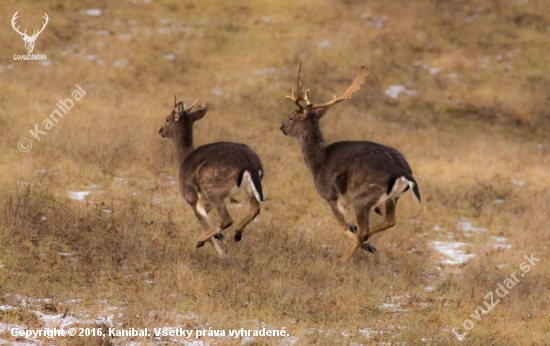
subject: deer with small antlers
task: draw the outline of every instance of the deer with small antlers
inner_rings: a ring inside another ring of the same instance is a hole
[[[304,91],[300,76],[301,62],[298,69],[297,85],[287,97],[295,103],[298,109],[289,114],[289,118],[281,127],[281,131],[286,135],[297,137],[305,163],[312,174],[317,192],[328,202],[343,234],[352,241],[349,251],[341,257],[340,261],[348,261],[358,248],[374,253],[376,248],[367,241],[370,237],[395,225],[395,212],[397,202],[402,193],[411,188],[416,198],[420,201],[420,193],[410,167],[402,154],[393,148],[372,142],[364,141],[343,141],[327,145],[320,130],[319,122],[330,107],[346,99],[351,99],[351,95],[360,89],[369,75],[366,67],[361,66],[354,81],[343,95],[325,103],[313,105],[308,96],[309,89]],[[381,215],[381,206],[385,206],[384,221],[372,227],[369,226],[369,216],[371,209]],[[345,208],[350,202],[352,204],[357,221],[358,227],[346,221]]]
[[[191,111],[198,99],[187,109],[182,102],[174,103],[174,109],[166,118],[164,126],[160,128],[159,133],[162,137],[172,139],[174,146],[174,156],[178,172],[180,191],[185,200],[192,208],[203,230],[198,239],[196,247],[199,248],[209,241],[220,257],[224,257],[224,253],[220,246],[218,241],[223,239],[222,231],[231,226],[233,221],[227,209],[225,201],[232,198],[242,190],[246,192],[250,206],[250,212],[237,226],[234,240],[237,242],[241,240],[244,228],[260,213],[260,201],[264,200],[261,182],[264,173],[262,163],[256,153],[244,144],[228,142],[218,142],[204,145],[195,149],[193,142],[193,124],[204,117],[210,106],[193,111]],[[208,214],[212,207],[216,210],[220,220],[214,227],[210,225]]]
[[[48,16],[45,12],[43,17],[46,21],[42,23],[43,27],[39,30],[34,30],[32,35],[30,36],[27,35],[27,29],[23,33],[19,31],[19,26],[16,27],[16,22],[18,18],[18,11],[16,11],[12,18],[11,24],[14,30],[21,35],[22,38],[25,42],[25,47],[29,55],[33,51],[36,39],[45,28],[49,20]]]

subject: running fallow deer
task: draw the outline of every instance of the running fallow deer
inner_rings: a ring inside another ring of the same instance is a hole
[[[245,144],[226,142],[218,142],[204,145],[195,149],[193,142],[193,125],[195,121],[202,119],[210,107],[203,108],[192,112],[192,109],[198,99],[187,109],[182,102],[175,103],[173,111],[166,118],[165,125],[158,131],[162,137],[172,139],[174,146],[174,156],[179,178],[179,183],[181,194],[193,210],[203,230],[198,239],[196,247],[199,248],[209,241],[220,257],[224,257],[224,253],[220,247],[218,241],[223,239],[222,231],[231,226],[233,221],[224,202],[243,190],[246,192],[250,205],[250,212],[237,226],[234,241],[240,241],[245,226],[253,220],[260,212],[260,206],[259,202],[264,200],[261,182],[263,175],[263,166],[258,156]],[[207,215],[212,208],[216,209],[220,220],[215,226],[211,227],[209,219]]]
[[[343,95],[325,103],[313,105],[308,96],[309,89],[304,91],[300,76],[301,62],[298,69],[297,85],[287,97],[295,103],[298,109],[289,114],[289,118],[281,127],[281,131],[286,135],[297,137],[305,163],[312,174],[316,190],[329,204],[337,220],[344,235],[353,242],[349,250],[340,260],[348,260],[360,247],[370,252],[376,252],[375,247],[366,241],[372,236],[395,225],[395,211],[398,197],[410,187],[420,202],[420,193],[410,167],[402,154],[393,148],[372,142],[364,141],[346,141],[326,144],[320,129],[319,122],[331,106],[346,99],[351,99],[351,95],[361,88],[369,74],[365,66],[360,67],[354,82]],[[372,209],[381,215],[381,205],[385,205],[384,221],[369,228],[369,214]],[[351,201],[359,227],[347,222],[345,216],[345,208]]]

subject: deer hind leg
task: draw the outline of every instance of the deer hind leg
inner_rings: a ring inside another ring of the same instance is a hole
[[[199,193],[198,195],[199,201],[202,205],[203,206],[206,213],[206,214],[210,213],[210,212],[213,208],[212,204],[210,202],[204,193]],[[220,232],[214,236],[217,239],[221,241],[223,241],[224,237],[223,233]],[[208,229],[211,227],[209,226],[207,229]]]
[[[241,240],[244,229],[260,212],[260,203],[253,194],[248,197],[250,205],[250,211],[248,215],[239,223],[236,229],[234,241],[237,242]]]
[[[380,223],[376,225],[369,229],[367,234],[361,239],[361,247],[366,250],[370,252],[375,252],[375,249],[370,243],[366,242],[369,237],[375,234],[385,230],[394,226],[395,224],[395,215],[396,205],[399,198],[391,198],[385,201],[385,211],[384,220]]]
[[[349,239],[356,242],[356,237],[355,233],[357,232],[357,227],[354,225],[347,222],[345,218],[345,210],[341,203],[339,199],[335,199],[333,200],[329,200],[328,202],[331,208],[333,213],[339,224],[341,232]]]
[[[201,225],[202,230],[203,228],[203,233],[211,228],[210,223],[208,216],[208,211],[212,208],[209,202],[201,199],[199,194],[199,197],[192,206],[194,212],[197,219]],[[225,255],[219,244],[218,239],[212,238],[208,240],[214,248],[217,253],[219,257],[224,257]],[[210,208],[207,207],[210,206]]]
[[[353,196],[353,204],[358,224],[358,230],[347,252],[341,257],[340,261],[348,261],[362,244],[364,239],[368,238],[369,226],[369,211],[373,208],[384,193],[384,189],[382,187],[375,185],[370,185],[368,188]]]
[[[203,207],[204,211],[205,209],[206,214],[210,213],[210,212],[213,208],[212,204],[210,202],[204,193],[198,193],[199,202]],[[217,239],[223,242],[224,236],[221,232],[213,236]],[[209,225],[206,229],[207,229],[211,228],[210,227]],[[205,230],[203,227],[203,231]]]
[[[216,225],[207,230],[204,230],[199,236],[197,244],[196,248],[198,248],[204,245],[207,240],[212,242],[212,238],[219,233],[232,225],[233,221],[222,198],[218,201],[211,201],[212,205],[217,212],[220,220]]]
[[[370,237],[375,234],[385,230],[394,226],[395,224],[395,211],[397,202],[400,195],[409,187],[409,183],[405,177],[399,177],[395,182],[389,194],[383,194],[374,209],[379,211],[378,207],[385,198],[385,211],[384,220],[380,223],[369,229],[367,233],[364,237],[361,242],[364,249],[371,252],[375,251],[374,247],[365,241]]]

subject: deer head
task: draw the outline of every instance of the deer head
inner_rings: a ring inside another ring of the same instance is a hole
[[[44,16],[45,22],[43,22],[43,26],[39,31],[35,30],[34,30],[32,35],[30,36],[29,37],[26,33],[26,29],[23,33],[19,31],[19,26],[16,27],[16,21],[18,18],[18,11],[15,11],[17,12],[13,15],[11,24],[15,31],[20,34],[22,38],[25,42],[25,46],[26,50],[28,53],[32,53],[33,49],[34,49],[35,41],[39,35],[45,28],[49,20],[49,18],[45,12]]]
[[[196,111],[192,113],[192,109],[196,103],[199,99],[198,97],[189,108],[185,108],[183,102],[176,103],[176,97],[174,97],[174,108],[172,112],[166,117],[166,121],[163,127],[160,128],[159,133],[162,137],[166,138],[170,138],[174,139],[174,135],[178,135],[178,129],[190,129],[195,121],[202,119],[209,109],[210,107],[203,108]]]
[[[309,99],[308,93],[310,89],[303,90],[303,84],[300,77],[301,67],[301,62],[300,62],[297,75],[297,83],[296,87],[292,89],[291,95],[286,97],[293,101],[298,108],[290,113],[288,121],[281,126],[281,130],[285,135],[289,135],[294,137],[298,136],[302,131],[307,131],[307,125],[318,123],[319,120],[331,106],[346,99],[351,99],[351,95],[360,89],[361,85],[365,84],[365,79],[369,76],[367,67],[361,66],[354,81],[344,94],[339,97],[334,96],[333,100],[320,104],[313,104]]]

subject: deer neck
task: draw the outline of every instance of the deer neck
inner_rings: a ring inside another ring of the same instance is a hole
[[[193,136],[193,128],[191,123],[189,126],[185,126],[175,133],[174,140],[174,157],[177,170],[179,174],[184,161],[190,153],[194,151]]]
[[[314,123],[311,127],[301,133],[298,138],[304,160],[310,171],[315,175],[321,168],[325,160],[325,149],[327,145],[322,134],[318,123]]]

